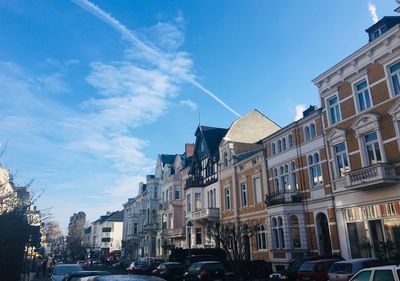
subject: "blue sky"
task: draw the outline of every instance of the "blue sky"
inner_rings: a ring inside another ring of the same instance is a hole
[[[183,153],[184,144],[194,141],[194,133],[200,119],[201,124],[227,128],[236,117],[256,108],[283,127],[295,119],[297,106],[313,104],[319,105],[317,88],[309,81],[366,43],[368,39],[364,30],[373,24],[373,16],[366,0],[310,1],[259,0],[155,1],[29,1],[5,0],[0,3],[0,142],[3,148],[7,143],[6,151],[0,160],[1,164],[16,174],[17,182],[23,184],[34,178],[33,190],[38,194],[43,193],[37,203],[40,209],[50,208],[55,218],[65,228],[71,215],[78,211],[85,211],[91,221],[106,212],[121,209],[123,202],[137,194],[137,184],[147,174],[154,173],[155,161],[158,153]],[[395,15],[395,0],[377,0],[371,3],[375,5],[378,18],[388,15]]]

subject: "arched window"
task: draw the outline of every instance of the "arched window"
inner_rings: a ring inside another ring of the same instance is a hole
[[[224,152],[224,167],[228,167],[228,156],[227,152]]]
[[[276,167],[275,169],[274,167],[273,172],[274,180],[273,178],[274,184],[274,189],[275,193],[279,193],[279,182],[278,171]]]
[[[311,135],[310,134],[310,128],[307,126],[305,126],[305,131],[304,129],[305,133],[305,141],[311,140],[310,139]]]
[[[312,186],[318,186],[323,184],[322,172],[321,167],[319,155],[318,153],[314,153],[314,155],[309,155],[308,158],[309,170],[309,174]]]
[[[294,161],[292,162],[291,163],[291,174],[290,179],[291,177],[290,182],[291,180],[290,189],[293,190],[297,190],[298,188],[296,172],[295,169],[296,171],[296,165]]]
[[[257,249],[259,250],[263,250],[267,248],[266,241],[266,234],[264,225],[259,225],[257,228]]]
[[[288,191],[289,187],[289,172],[288,165],[286,164],[280,168],[281,170],[280,177],[282,185],[282,191],[284,192]]]
[[[278,152],[281,152],[282,150],[282,144],[281,140],[278,140],[277,143],[278,148]]]
[[[301,248],[301,242],[299,225],[299,221],[297,216],[295,215],[291,215],[290,218],[290,222],[289,220],[290,226],[291,239],[292,247],[295,248]]]
[[[284,239],[283,225],[281,216],[276,217],[278,218],[273,217],[271,223],[272,232],[272,236],[273,248],[276,249],[281,249],[285,248]]]
[[[290,149],[293,145],[293,138],[292,134],[289,134],[288,137],[288,145]]]
[[[272,155],[275,155],[276,153],[275,143],[271,143],[271,151]]]
[[[286,150],[286,139],[284,138],[282,138],[282,149],[285,150]]]
[[[310,138],[312,139],[316,137],[316,127],[314,123],[313,122],[310,126]]]

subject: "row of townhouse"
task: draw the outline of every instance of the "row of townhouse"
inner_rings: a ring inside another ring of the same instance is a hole
[[[400,17],[385,17],[367,29],[370,42],[313,80],[319,91],[321,107],[312,106],[303,112],[302,118],[281,128],[255,109],[233,122],[229,129],[198,126],[194,145],[186,145],[184,154],[159,155],[154,176],[147,176],[147,183],[151,188],[142,188],[137,197],[128,200],[124,207],[124,252],[132,259],[142,255],[167,257],[170,248],[203,248],[220,246],[215,236],[210,235],[210,228],[217,228],[221,235],[229,233],[229,226],[242,224],[246,228],[254,227],[253,235],[249,232],[242,235],[245,259],[270,259],[275,261],[286,262],[294,257],[312,253],[323,255],[338,254],[346,258],[377,257],[383,254],[383,245],[388,242],[400,251]]]

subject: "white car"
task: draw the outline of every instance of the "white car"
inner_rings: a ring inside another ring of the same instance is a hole
[[[70,273],[80,271],[84,271],[84,268],[83,270],[82,266],[75,264],[61,264],[55,266],[53,271],[51,275],[51,281],[62,281],[65,275]]]
[[[400,266],[396,265],[392,265],[388,266],[383,266],[368,268],[361,270],[354,276],[349,280],[352,281],[400,281]]]

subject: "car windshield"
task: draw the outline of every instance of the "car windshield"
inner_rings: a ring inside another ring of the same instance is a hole
[[[336,263],[334,264],[333,264],[329,271],[331,273],[339,273],[348,274],[352,273],[352,264],[350,263]]]
[[[79,271],[83,271],[82,267],[78,265],[72,265],[70,266],[57,266],[55,269],[53,274],[56,275],[64,275],[72,272]]]
[[[306,262],[302,264],[299,270],[299,271],[304,272],[309,272],[313,271],[313,263],[307,262]]]

